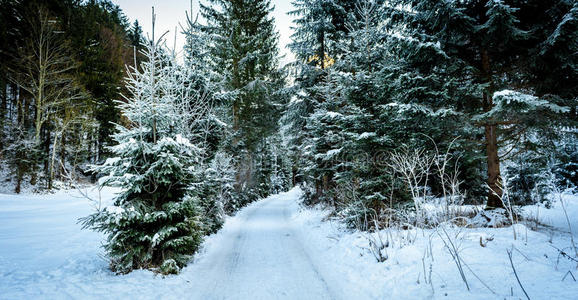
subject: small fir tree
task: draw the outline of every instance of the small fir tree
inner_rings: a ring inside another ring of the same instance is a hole
[[[113,137],[119,144],[110,148],[115,157],[109,159],[102,165],[93,167],[94,171],[104,175],[99,184],[105,186],[116,186],[123,189],[115,198],[114,206],[107,207],[81,220],[84,226],[108,234],[107,241],[104,246],[110,258],[112,270],[118,273],[127,273],[135,269],[144,268],[155,270],[164,274],[175,273],[186,264],[198,248],[202,240],[202,224],[199,214],[198,201],[190,187],[198,172],[195,167],[201,151],[175,131],[182,119],[175,111],[174,94],[169,90],[175,87],[169,81],[165,68],[171,68],[166,54],[161,50],[160,41],[147,43],[145,53],[147,60],[141,66],[142,72],[133,67],[127,80],[127,87],[131,95],[120,106],[129,123],[127,127],[117,125],[118,132]]]

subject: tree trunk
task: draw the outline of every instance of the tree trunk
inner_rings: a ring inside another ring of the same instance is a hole
[[[4,77],[0,82],[0,125],[1,123],[3,127],[4,126],[7,113],[7,84],[4,80]],[[0,159],[4,160],[3,159],[3,155],[2,155],[4,148],[4,130],[0,130]]]
[[[501,178],[497,139],[497,132],[498,126],[490,121],[484,125],[485,131],[486,156],[487,166],[487,184],[489,188],[487,204],[487,209],[500,208],[504,207],[502,200],[502,188],[500,184]],[[486,113],[493,108],[493,95],[492,80],[489,55],[486,50],[482,50],[482,68],[490,84],[488,89],[483,94],[483,108]]]
[[[55,175],[55,167],[54,165],[56,161],[56,157],[58,148],[59,137],[59,133],[56,133],[54,139],[51,159],[50,161],[49,180],[49,184],[48,188],[51,189],[52,187],[52,183],[54,179]]]
[[[325,48],[325,33],[323,32],[321,32],[318,38],[318,41],[320,46],[319,50],[319,54],[320,67],[322,70],[325,69],[325,53],[326,55]]]
[[[17,194],[20,194],[21,190],[21,185],[23,178],[24,175],[22,174],[24,173],[21,167],[19,165],[17,169],[16,183],[14,192]]]
[[[67,173],[65,171],[66,155],[66,144],[67,140],[66,139],[66,135],[63,134],[65,133],[61,133],[60,140],[61,147],[60,148],[60,159],[59,163],[58,172],[59,177],[64,177],[62,176]],[[71,172],[70,174],[72,180],[73,172],[74,168],[71,168]]]
[[[501,178],[499,157],[498,154],[497,135],[496,133],[497,125],[486,125],[485,128],[486,150],[487,166],[487,182],[489,189],[487,204],[487,209],[498,208],[503,208],[504,206],[501,199],[502,195],[502,188],[500,184]]]
[[[51,132],[47,125],[42,126],[42,130],[44,137],[44,144],[42,145],[45,149],[38,149],[41,153],[44,163],[44,175],[46,178],[47,189],[49,190],[52,189],[53,184],[50,167],[51,167],[50,158],[50,146],[52,142]]]

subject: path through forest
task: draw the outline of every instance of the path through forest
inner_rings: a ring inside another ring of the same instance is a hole
[[[268,197],[241,211],[234,225],[225,228],[218,247],[211,248],[196,262],[188,268],[187,272],[196,273],[198,280],[193,283],[193,294],[198,294],[198,299],[275,299],[280,297],[286,299],[336,299],[332,289],[318,269],[315,262],[306,250],[300,237],[300,232],[291,221],[291,216],[299,211],[294,198],[299,195],[295,191]]]
[[[289,192],[278,194],[256,202],[242,209],[233,217],[228,218],[224,226],[217,234],[207,237],[199,253],[179,275],[161,276],[146,270],[137,270],[125,275],[116,276],[108,269],[108,261],[101,246],[105,238],[102,234],[82,229],[77,219],[94,211],[93,203],[82,197],[78,191],[72,190],[43,195],[32,194],[22,195],[0,194],[0,299],[103,299],[230,299],[344,299],[360,293],[354,284],[349,285],[340,273],[339,260],[327,258],[325,252],[318,249],[320,244],[324,249],[329,240],[324,237],[311,240],[310,227],[295,220],[300,214],[299,198],[302,192],[297,187]],[[116,189],[105,188],[102,193],[102,206],[111,205]],[[98,199],[97,189],[86,190],[93,199]]]

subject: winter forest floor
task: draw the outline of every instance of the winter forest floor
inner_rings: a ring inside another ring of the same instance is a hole
[[[103,235],[79,228],[76,220],[91,213],[95,205],[81,196],[76,190],[60,191],[54,194],[0,195],[0,299],[214,299],[512,299],[525,299],[509,260],[507,250],[512,250],[512,261],[521,283],[531,299],[577,299],[578,283],[571,276],[578,276],[577,263],[562,256],[557,248],[573,254],[566,220],[557,202],[552,209],[526,207],[526,214],[536,216],[547,226],[539,226],[535,232],[530,224],[515,226],[518,237],[514,241],[512,227],[471,229],[444,228],[450,238],[446,238],[442,229],[395,230],[379,232],[391,242],[383,251],[388,259],[379,264],[370,252],[367,234],[345,229],[342,224],[329,218],[330,212],[322,209],[305,209],[299,205],[300,189],[295,189],[254,203],[227,220],[222,231],[207,238],[200,253],[180,274],[165,277],[143,270],[116,277],[109,269],[100,247]],[[443,241],[455,243],[470,291],[466,287]],[[578,196],[567,196],[569,216],[575,233],[578,228]],[[109,203],[115,190],[106,188],[102,193],[103,204]],[[98,193],[93,190],[88,192],[96,199]]]

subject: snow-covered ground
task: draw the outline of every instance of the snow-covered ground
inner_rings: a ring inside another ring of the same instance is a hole
[[[320,269],[330,270],[334,268],[334,276],[344,282],[352,283],[369,295],[360,299],[526,299],[515,277],[508,255],[508,250],[512,251],[512,260],[520,281],[531,299],[578,299],[578,284],[571,275],[578,277],[578,261],[572,261],[560,255],[558,248],[574,257],[567,225],[561,208],[557,202],[551,210],[540,208],[544,223],[555,225],[551,227],[540,226],[537,232],[530,229],[531,225],[515,225],[517,239],[513,240],[513,228],[441,228],[434,230],[424,230],[380,231],[381,238],[390,242],[383,252],[388,257],[384,263],[377,263],[368,246],[367,233],[345,231],[340,223],[324,221],[329,213],[321,210],[305,210],[295,216],[296,226],[309,231],[304,242],[310,252],[319,254]],[[466,288],[457,267],[441,238],[450,243],[443,230],[448,233],[458,250],[470,291]],[[569,216],[572,224],[578,226],[578,197],[566,195]],[[535,212],[536,207],[526,208]],[[377,232],[372,235],[377,241]]]
[[[220,232],[207,238],[201,251],[180,275],[163,277],[142,269],[119,277],[109,271],[100,246],[103,235],[81,229],[76,220],[93,212],[93,204],[74,190],[45,195],[0,195],[0,299],[126,299],[411,299],[439,298],[444,299],[525,299],[509,262],[507,250],[512,250],[513,262],[521,282],[531,299],[577,299],[578,285],[570,275],[578,276],[577,264],[559,255],[558,248],[572,254],[570,238],[564,216],[557,203],[551,211],[540,207],[540,218],[554,227],[533,231],[522,225],[516,225],[518,239],[514,241],[512,228],[488,229],[445,229],[459,248],[470,292],[466,287],[440,236],[445,236],[442,230],[381,231],[382,237],[390,241],[385,262],[378,264],[368,249],[367,234],[346,231],[339,222],[328,220],[329,212],[319,209],[305,209],[299,206],[300,189],[294,189],[287,193],[276,195],[252,204],[228,220]],[[569,217],[578,226],[578,197],[567,196]],[[102,194],[105,203],[113,197],[114,189],[105,189]]]

